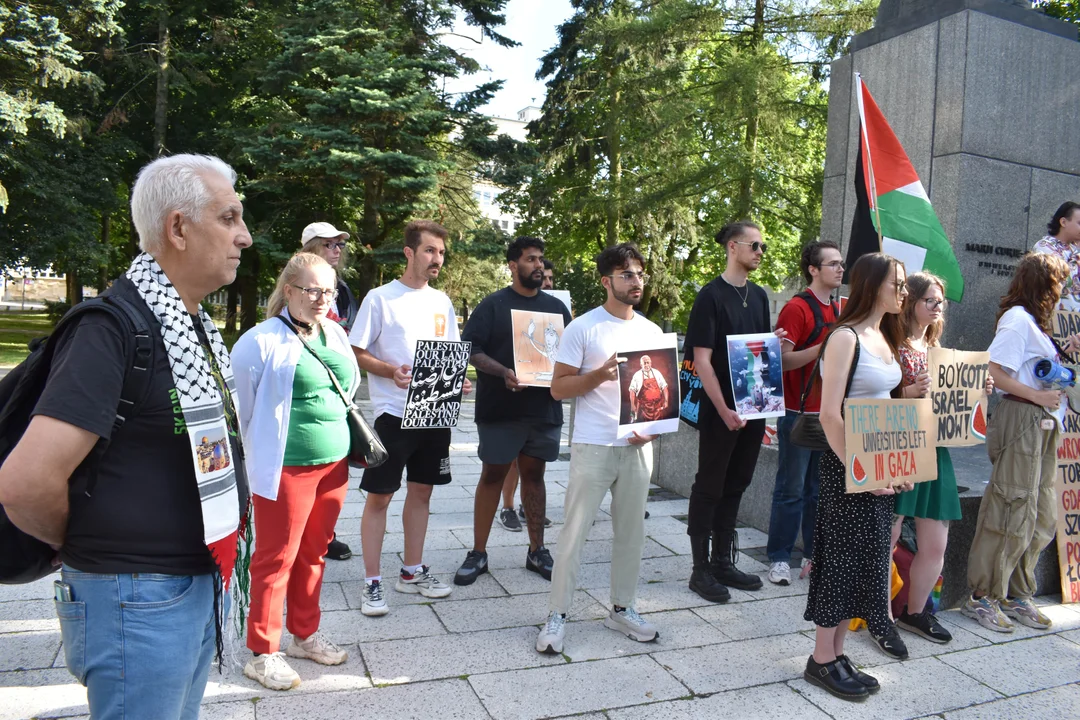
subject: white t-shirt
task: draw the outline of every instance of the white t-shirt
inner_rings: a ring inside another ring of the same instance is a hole
[[[456,341],[460,339],[452,303],[446,294],[426,285],[419,289],[410,288],[398,280],[393,281],[370,291],[364,298],[349,336],[350,344],[367,351],[375,357],[396,367],[413,364],[417,340],[443,340]],[[408,391],[397,387],[392,378],[384,378],[369,374],[369,388],[375,416],[388,413],[399,418],[403,416]]]
[[[604,307],[600,306],[576,318],[564,329],[556,362],[579,368],[578,375],[585,374],[602,366],[616,352],[631,346],[645,336],[663,334],[660,327],[635,312],[631,320],[622,320],[610,314]],[[615,380],[605,382],[585,395],[575,398],[575,414],[571,442],[607,446],[624,446],[629,444],[627,439],[617,439],[621,397],[619,381]]]
[[[989,349],[990,360],[1000,365],[1015,379],[1029,387],[1040,390],[1045,388],[1033,373],[1037,362],[1045,358],[1057,360],[1058,354],[1051,340],[1039,327],[1033,317],[1022,306],[1014,306],[1005,312],[998,322],[995,336]],[[1055,415],[1063,423],[1066,405],[1062,403]]]
[[[636,394],[642,388],[644,381],[644,370],[638,370],[632,377],[629,387],[629,391]],[[654,368],[651,372],[652,376],[656,381],[659,389],[662,390],[667,387],[667,383],[662,374]]]

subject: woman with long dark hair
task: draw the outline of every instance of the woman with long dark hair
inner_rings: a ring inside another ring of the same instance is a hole
[[[875,637],[888,639],[894,651],[903,646],[889,617],[890,535],[893,513],[894,488],[849,494],[845,490],[845,426],[842,410],[849,373],[853,370],[849,398],[887,399],[902,378],[897,341],[880,330],[883,316],[900,312],[906,292],[906,274],[902,263],[889,256],[877,253],[861,256],[850,272],[850,297],[823,350],[821,364],[822,393],[820,421],[829,444],[820,461],[820,485],[809,595],[804,617],[817,625],[814,654],[807,661],[804,679],[843,699],[859,700],[880,689],[876,679],[858,670],[843,650],[849,619],[862,617]],[[910,489],[910,482],[898,489]]]
[[[1035,567],[1042,549],[1053,539],[1056,529],[1055,484],[1059,430],[1065,411],[1059,390],[1045,387],[1035,375],[1035,366],[1044,359],[1060,361],[1052,336],[1051,321],[1071,269],[1058,255],[1029,253],[1020,260],[1008,291],[1000,303],[995,337],[990,347],[990,372],[998,389],[1005,394],[990,419],[986,446],[993,466],[990,481],[981,502],[976,529],[968,560],[968,579],[974,593],[961,608],[962,613],[977,620],[985,628],[1006,634],[1016,629],[1011,619],[1036,629],[1048,629],[1052,622],[1030,601],[1036,590]],[[1070,353],[1077,344],[1073,336],[1062,349]]]

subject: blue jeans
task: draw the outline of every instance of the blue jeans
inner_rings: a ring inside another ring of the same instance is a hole
[[[158,718],[165,720],[196,720],[216,647],[213,575],[181,576],[154,574],[104,574],[84,573],[65,565],[62,570],[63,581],[72,587],[72,602],[56,602],[68,672],[87,687],[90,713],[95,720]],[[228,595],[223,593],[221,603],[228,608]]]
[[[819,482],[819,462],[822,453],[797,446],[790,441],[790,432],[798,413],[788,410],[785,416],[777,420],[777,437],[779,444],[779,458],[768,534],[767,553],[770,562],[790,562],[791,554],[801,526],[803,539],[804,557],[812,557]]]

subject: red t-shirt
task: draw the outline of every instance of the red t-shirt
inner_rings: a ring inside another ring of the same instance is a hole
[[[781,309],[776,326],[788,332],[785,342],[790,341],[795,348],[801,348],[814,330],[815,325],[813,312],[807,302],[795,296]],[[799,411],[803,390],[813,371],[816,361],[795,370],[785,372],[783,378],[786,409],[794,411]],[[820,408],[820,381],[816,381],[804,409],[809,412],[818,412]],[[831,304],[823,304],[813,298],[811,302],[818,302],[824,322],[828,325],[834,323],[836,318]],[[825,340],[828,330],[824,329],[813,342],[812,347],[820,344]]]

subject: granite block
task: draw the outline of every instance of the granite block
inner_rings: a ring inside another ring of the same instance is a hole
[[[1029,216],[1028,247],[1032,246],[1047,233],[1047,225],[1060,205],[1068,200],[1080,203],[1080,166],[1071,173],[1062,173],[1036,168],[1032,170]]]
[[[88,712],[86,700],[86,691],[66,670],[49,669],[23,672],[0,672],[0,720],[25,720],[29,718],[45,718],[66,717]]]
[[[654,653],[669,650],[727,643],[731,638],[687,609],[668,612],[646,613],[643,617],[658,628],[659,636],[654,642],[641,643],[607,627],[599,620],[575,622],[566,624],[566,641],[564,653],[573,662],[589,661],[601,659]],[[531,637],[535,643],[535,634]]]
[[[802,618],[806,607],[806,601],[801,595],[779,598],[737,603],[729,602],[725,604],[694,608],[693,612],[734,640],[744,640],[810,630],[815,626]]]
[[[944,720],[999,720],[1003,718],[1041,718],[1066,717],[1075,712],[1076,708],[1080,707],[1080,685],[1073,684],[991,702],[963,709],[945,713]]]
[[[826,155],[824,174],[826,181],[837,176],[846,176],[849,164],[855,161],[848,153],[850,125],[850,114],[854,103],[852,57],[845,55],[833,61],[830,67],[829,82],[829,100],[827,122]],[[828,239],[823,229],[821,239]]]
[[[36,631],[50,631],[59,632],[59,622],[56,615],[54,600],[26,600],[0,603],[0,633]]]
[[[968,13],[960,13],[941,19],[937,24],[938,39],[937,48],[935,110],[933,133],[933,153],[935,157],[960,152],[962,147],[965,108],[964,99],[964,89],[967,71],[967,37]],[[922,178],[926,181],[931,180],[937,169],[933,166],[930,178]]]
[[[1053,635],[1004,643],[941,656],[939,660],[990,687],[1003,695],[1012,696],[1076,682],[1080,665],[1080,646]],[[1017,668],[1027,668],[1040,667],[1039,672],[1018,672]],[[1053,663],[1045,663],[1044,658],[1056,658]]]
[[[610,720],[655,720],[660,717],[669,720],[711,720],[721,718],[737,718],[741,720],[775,720],[779,718],[789,718],[803,720],[828,720],[829,716],[822,712],[798,693],[787,691],[783,687],[774,684],[719,693],[703,698],[672,701],[654,705],[608,711],[607,715]]]
[[[26,632],[0,634],[0,672],[51,668],[59,650],[61,641],[59,629],[52,631]]]
[[[448,630],[457,633],[526,626],[540,627],[548,617],[548,592],[529,595],[521,595],[504,598],[471,600],[451,603],[442,603],[433,606],[434,611]],[[575,593],[568,620],[579,620],[603,618],[608,612],[588,594],[579,591]]]
[[[307,720],[339,720],[343,718],[377,717],[381,720],[412,720],[430,715],[436,708],[439,720],[473,720],[486,717],[487,713],[467,681],[454,679],[409,685],[304,697],[287,694],[264,695],[256,707],[259,720],[293,720],[301,717]]]
[[[822,215],[819,236],[822,241],[831,241],[837,243],[841,248],[845,248],[850,236],[850,225],[844,225],[844,213],[847,191],[852,187],[853,177],[844,174],[824,178],[822,192],[823,192]]]
[[[807,659],[813,650],[813,640],[797,633],[735,642],[724,645],[722,654],[714,647],[697,648],[655,653],[653,658],[697,694],[711,693],[776,682],[787,681],[801,676]],[[738,662],[721,662],[719,658],[738,658]]]
[[[384,640],[441,635],[447,633],[429,605],[403,605],[395,603],[395,594],[392,590],[385,595],[391,611],[386,615],[379,617],[366,617],[356,610],[326,612],[322,614],[320,629],[332,640],[341,646]],[[433,604],[439,600],[432,600]]]

